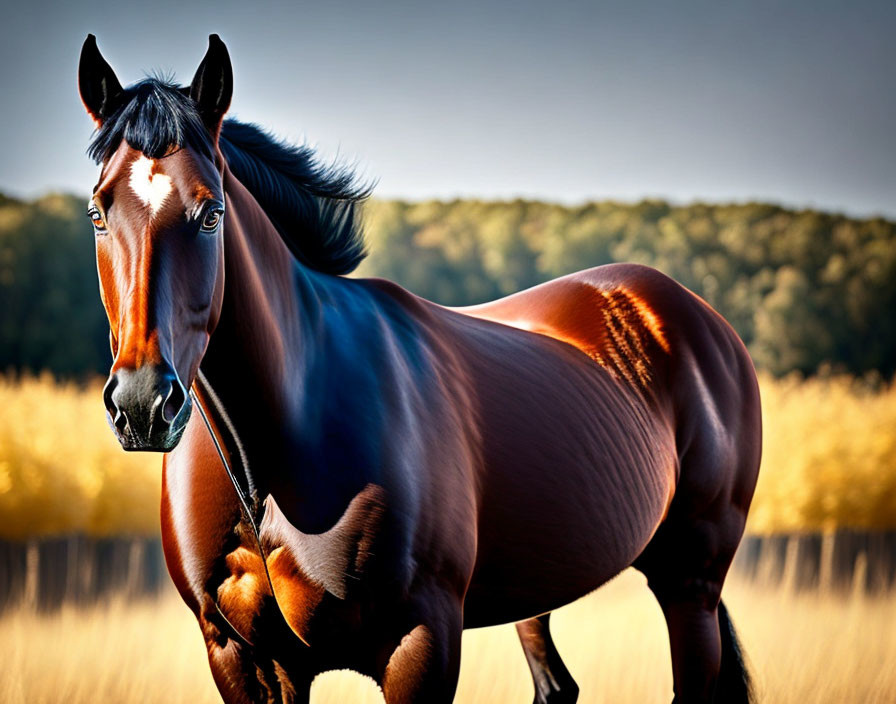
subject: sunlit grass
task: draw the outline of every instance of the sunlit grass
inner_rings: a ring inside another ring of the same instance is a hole
[[[0,617],[0,700],[6,704],[84,704],[95,702],[197,704],[220,701],[211,679],[200,634],[193,617],[172,593],[157,602],[142,602],[132,608],[121,601],[85,610],[67,608],[52,616],[15,611]],[[742,638],[762,702],[774,704],[866,704],[896,701],[896,595],[842,597],[830,594],[799,594],[735,583],[728,587],[725,597]],[[558,646],[581,688],[581,702],[656,703],[671,701],[671,672],[663,617],[639,575],[630,571],[595,594],[555,613],[553,627]],[[533,687],[512,625],[465,633],[462,670],[456,702],[473,704],[529,704]],[[373,682],[350,672],[334,672],[318,677],[311,692],[314,704],[381,704],[382,698]]]
[[[747,528],[753,532],[816,531],[845,526],[872,530],[896,527],[896,382],[873,390],[869,386],[847,376],[804,380],[794,377],[781,380],[761,377],[764,433],[763,456],[759,481]]]
[[[161,471],[161,455],[126,453],[119,446],[106,422],[101,383],[96,380],[85,388],[74,384],[56,384],[48,374],[37,378],[26,378],[17,383],[0,377],[0,517],[0,537],[16,538],[40,534],[83,532],[96,535],[111,534],[158,534],[158,513]]]
[[[0,516],[0,538],[81,531],[92,534],[157,534],[161,460],[159,455],[124,453],[106,424],[99,381],[84,387],[56,384],[49,376],[13,382],[0,377]],[[802,530],[824,530],[839,526],[875,529],[896,527],[896,383],[873,392],[849,377],[774,380],[763,376],[764,458],[748,529],[760,533]]]

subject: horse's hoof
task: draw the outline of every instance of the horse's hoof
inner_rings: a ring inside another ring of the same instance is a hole
[[[558,690],[552,690],[546,693],[537,693],[532,704],[574,704],[578,701],[579,689],[575,682]]]

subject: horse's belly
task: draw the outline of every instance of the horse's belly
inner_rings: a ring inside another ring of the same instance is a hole
[[[471,583],[464,604],[464,629],[478,628],[519,622],[552,611],[571,603],[595,590],[618,574],[623,568],[605,576],[575,584],[563,581],[561,577],[557,577],[558,582],[541,585],[533,583],[529,585],[530,591],[525,594],[513,594],[511,590],[490,584]]]
[[[674,470],[672,457],[657,457],[645,467],[624,466],[612,471],[590,468],[569,467],[561,480],[560,469],[542,476],[542,480],[526,490],[519,482],[504,484],[498,492],[493,491],[481,507],[476,565],[465,600],[465,627],[477,627],[517,621],[556,609],[589,593],[632,564],[650,540],[665,515],[673,494]]]

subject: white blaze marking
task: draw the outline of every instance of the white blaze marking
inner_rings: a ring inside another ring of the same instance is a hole
[[[135,193],[150,209],[152,216],[158,211],[173,189],[171,178],[165,174],[157,173],[153,174],[152,171],[155,161],[141,155],[133,162],[131,167],[130,186]]]

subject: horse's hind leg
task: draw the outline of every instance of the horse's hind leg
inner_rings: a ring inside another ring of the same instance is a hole
[[[535,687],[535,695],[534,704],[573,704],[578,698],[579,689],[563,662],[552,640],[549,628],[550,613],[515,624],[532,675]]]
[[[714,701],[716,684],[721,664],[721,642],[717,614],[718,595],[713,585],[693,585],[679,588],[653,584],[652,588],[660,604],[668,626],[674,678],[675,704],[690,702],[708,704]]]
[[[710,521],[693,520],[680,523],[674,520],[662,527],[634,566],[646,574],[649,586],[657,598],[667,622],[672,660],[675,698],[673,704],[748,704],[750,700],[750,682],[742,661],[736,636],[720,597],[727,570],[740,536],[739,530],[733,542],[725,539],[724,529]]]

